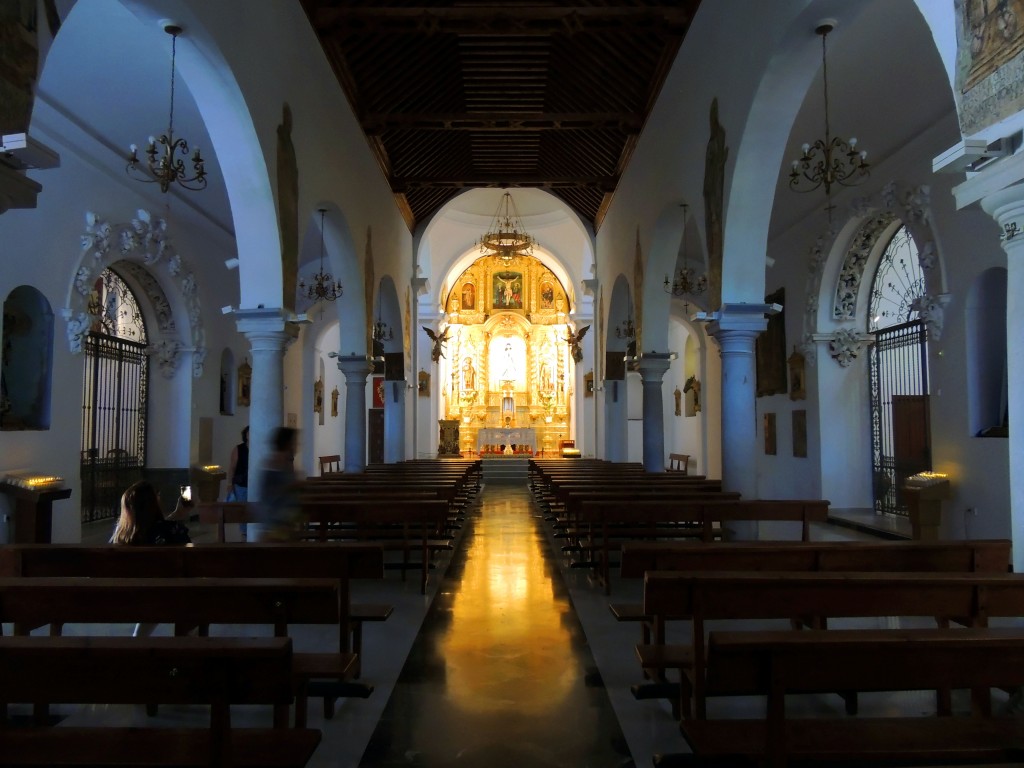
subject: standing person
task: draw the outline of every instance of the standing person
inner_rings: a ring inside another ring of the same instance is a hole
[[[257,480],[259,496],[257,515],[258,522],[250,526],[251,541],[285,541],[295,538],[300,511],[296,488],[297,478],[293,463],[297,444],[297,430],[286,427],[279,427],[272,432],[270,451],[260,468]]]
[[[230,457],[228,474],[230,485],[226,500],[232,502],[246,502],[248,489],[249,459],[249,428],[247,425],[241,432],[242,442],[233,448]],[[247,524],[243,522],[240,526],[241,537],[244,542],[247,538]]]
[[[187,526],[174,519],[182,514],[184,510],[192,506],[191,500],[179,494],[178,503],[170,518],[165,518],[155,488],[150,482],[143,480],[130,485],[122,495],[120,514],[110,540],[110,544],[139,546],[154,545],[183,545],[192,544]],[[156,623],[140,623],[135,626],[132,636],[150,636],[155,629]]]
[[[249,427],[247,426],[241,432],[242,442],[235,446],[232,450],[230,458],[228,475],[230,484],[227,501],[247,501],[249,458]]]

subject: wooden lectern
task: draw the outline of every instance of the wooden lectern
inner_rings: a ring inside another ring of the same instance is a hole
[[[14,504],[14,526],[12,543],[51,543],[52,527],[52,502],[71,497],[72,489],[64,486],[59,478],[31,475],[14,477],[10,476],[0,481],[0,492],[11,498]]]
[[[938,539],[941,522],[941,501],[949,499],[951,494],[950,485],[946,474],[931,472],[921,472],[906,479],[903,490],[903,494],[906,501],[914,539],[929,540]]]

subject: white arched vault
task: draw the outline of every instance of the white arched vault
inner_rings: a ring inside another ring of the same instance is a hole
[[[224,34],[235,34],[227,27],[204,24],[205,12],[216,12],[179,0],[120,0],[149,28],[159,31],[161,19],[173,18],[188,31],[178,39],[177,70],[193,97],[211,141],[229,201],[239,261],[241,307],[278,307],[281,303],[282,287],[281,238],[272,176],[277,146],[262,144],[250,106],[251,100],[236,77],[236,64],[228,60],[225,52],[235,48],[223,39]],[[238,62],[237,69],[243,69],[249,62]]]

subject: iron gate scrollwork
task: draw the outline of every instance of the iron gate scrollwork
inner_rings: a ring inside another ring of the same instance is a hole
[[[148,392],[147,334],[135,298],[121,278],[108,269],[97,281],[94,293],[94,330],[84,338],[83,349],[85,353],[81,453],[82,523],[117,517],[119,513],[120,496],[130,484],[142,478],[146,462],[146,431]]]
[[[905,478],[931,468],[930,433],[926,331],[925,324],[919,319],[875,331],[875,341],[870,350],[870,365],[873,491],[875,512],[907,515],[907,510],[902,491]]]

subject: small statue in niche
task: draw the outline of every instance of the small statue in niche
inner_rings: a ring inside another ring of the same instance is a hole
[[[682,393],[676,385],[674,392],[674,412],[675,416],[681,416],[682,414],[681,405]]]
[[[323,400],[324,384],[322,378],[314,383],[314,405],[313,410],[317,413],[323,413]]]
[[[338,409],[339,391],[337,386],[335,386],[332,391],[331,396],[331,417],[338,417]]]
[[[697,380],[695,375],[691,375],[687,380],[684,386],[683,392],[693,392],[693,396],[694,412],[701,412],[700,394],[701,388],[701,383]]]

